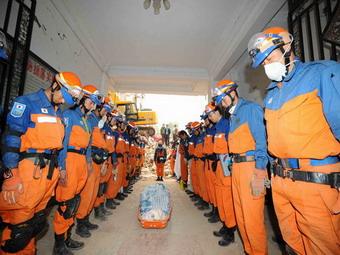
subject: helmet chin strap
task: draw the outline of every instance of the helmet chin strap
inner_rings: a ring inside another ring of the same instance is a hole
[[[233,98],[229,92],[227,95],[230,99],[231,100],[231,104],[227,107],[226,108],[227,113],[228,112],[230,108],[234,106],[235,98],[234,96]]]
[[[54,89],[53,84],[55,83],[52,83],[51,87],[50,85],[51,91],[51,95],[50,100],[51,104],[54,108],[58,105],[54,102],[54,93],[57,89],[57,85]]]
[[[85,107],[85,100],[83,100],[80,105],[80,106],[83,110],[85,115],[89,114],[87,113],[91,111]]]
[[[291,37],[291,41],[289,43],[283,44],[279,47],[280,50],[284,57],[285,63],[286,71],[285,75],[287,75],[289,71],[289,67],[291,63],[290,60],[291,52],[292,54],[291,46],[293,42],[293,40]],[[283,46],[289,44],[289,49],[290,50],[286,51]]]

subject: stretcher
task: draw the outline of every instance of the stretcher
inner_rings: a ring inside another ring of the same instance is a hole
[[[169,191],[163,183],[157,183],[145,187],[140,197],[140,204],[138,208],[138,219],[142,227],[148,229],[161,229],[166,227],[171,217],[172,208]]]

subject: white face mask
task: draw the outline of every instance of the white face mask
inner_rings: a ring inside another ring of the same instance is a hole
[[[286,67],[290,65],[293,62],[291,62],[286,65],[285,65],[280,62],[284,57],[289,50],[290,50],[292,42],[293,42],[293,38],[290,34],[290,37],[291,41],[289,42],[289,46],[284,52],[282,56],[279,61],[273,62],[269,64],[264,65],[265,72],[268,78],[273,81],[280,82],[284,79],[287,73],[287,71]]]
[[[275,62],[268,64],[264,65],[265,72],[268,78],[273,81],[280,82],[283,80],[286,75],[286,66],[283,64],[279,62]]]

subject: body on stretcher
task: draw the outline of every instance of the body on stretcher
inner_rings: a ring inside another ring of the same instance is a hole
[[[170,199],[170,194],[168,190],[165,185],[161,183],[156,183],[158,184],[153,184],[145,187],[140,197],[140,204],[138,210],[138,218],[143,228],[153,228],[160,229],[166,227],[171,216],[172,209]]]

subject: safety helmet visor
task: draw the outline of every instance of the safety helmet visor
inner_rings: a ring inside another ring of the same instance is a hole
[[[248,47],[248,53],[252,59],[252,67],[255,68],[259,66],[270,54],[273,51],[277,48],[284,44],[282,36],[275,34],[270,33],[270,34],[261,33],[257,33],[249,40]]]

